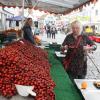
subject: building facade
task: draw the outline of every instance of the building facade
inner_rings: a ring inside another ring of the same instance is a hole
[[[0,8],[0,30],[5,30],[9,27],[9,23],[6,19],[10,17],[13,17],[15,15],[5,10],[1,7]]]

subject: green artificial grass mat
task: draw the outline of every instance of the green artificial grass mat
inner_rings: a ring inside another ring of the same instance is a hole
[[[60,61],[57,59],[56,58],[54,54],[54,49],[49,49],[47,50],[49,54],[48,58],[49,56],[49,61],[52,67],[51,68],[51,73],[50,71],[51,75],[51,76],[54,81],[56,85],[56,87],[54,89],[55,96],[56,100],[82,100],[83,98],[82,97],[76,88],[77,87],[73,84],[68,75],[64,69]]]

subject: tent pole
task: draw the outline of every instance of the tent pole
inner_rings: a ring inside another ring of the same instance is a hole
[[[24,8],[25,0],[23,0],[22,5],[22,27],[24,23]]]

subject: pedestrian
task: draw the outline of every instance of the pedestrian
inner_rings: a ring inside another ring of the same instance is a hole
[[[52,39],[55,39],[56,29],[54,26],[51,28],[51,31]]]
[[[62,46],[61,49],[63,50],[67,50],[66,56],[63,62],[64,66],[64,67],[68,73],[71,78],[73,79],[77,78],[84,79],[87,73],[87,52],[92,50],[96,50],[97,46],[95,45],[93,41],[90,40],[86,34],[82,34],[82,26],[79,21],[74,21],[74,23],[73,21],[71,25],[72,29],[72,33],[66,36],[66,37],[63,43],[62,42]]]
[[[47,23],[46,28],[47,38],[51,38],[51,36],[50,25],[48,24]]]
[[[34,31],[34,35],[39,35],[40,33],[40,29],[37,27],[35,27]]]
[[[27,18],[23,27],[23,36],[25,40],[27,40],[33,44],[35,44],[35,42],[33,36],[32,30],[31,27],[33,23],[32,18]]]

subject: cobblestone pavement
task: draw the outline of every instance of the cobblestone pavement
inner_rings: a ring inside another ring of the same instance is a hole
[[[55,39],[49,38],[47,38],[46,33],[45,33],[41,35],[40,36],[43,41],[46,41],[50,43],[53,42],[57,42],[58,44],[62,44],[62,43],[64,40],[66,36],[64,33],[62,35],[59,31],[55,36]]]
[[[97,50],[93,52],[93,54],[89,54],[89,57],[88,57],[88,69],[87,69],[87,76],[86,76],[87,79],[100,79],[100,43],[96,43],[97,44]],[[93,64],[93,62],[91,61],[91,58],[94,61],[95,65]],[[95,66],[96,65],[96,66]]]

